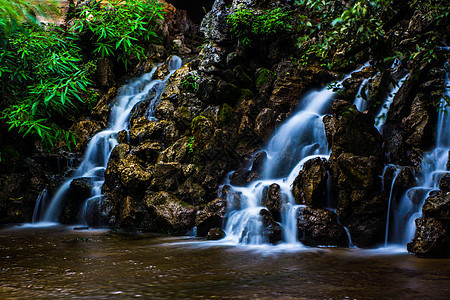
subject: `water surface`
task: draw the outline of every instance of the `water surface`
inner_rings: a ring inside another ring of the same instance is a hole
[[[67,227],[23,228],[0,229],[0,299],[18,299],[79,298],[92,299],[142,298],[149,299],[184,298],[303,299],[447,299],[450,292],[450,259],[420,259],[406,253],[394,254],[384,254],[380,251],[353,249],[326,248],[299,250],[275,248],[269,246],[249,248],[214,244],[191,238],[177,238],[115,235],[107,231],[77,231]]]

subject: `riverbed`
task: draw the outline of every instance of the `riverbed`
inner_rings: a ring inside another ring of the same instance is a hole
[[[43,228],[13,226],[0,230],[0,299],[47,299],[51,298],[120,299],[138,298],[149,299],[213,298],[224,299],[373,299],[448,299],[450,292],[450,259],[421,259],[402,251],[329,248],[261,247],[242,247],[205,241],[190,237],[169,238],[146,235],[129,235],[117,234],[104,230],[75,230],[71,227],[58,226]]]

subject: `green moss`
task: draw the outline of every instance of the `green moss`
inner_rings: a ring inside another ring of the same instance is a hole
[[[239,100],[248,100],[253,98],[254,96],[253,92],[251,90],[247,89],[242,89],[241,92],[241,96]]]
[[[209,121],[210,120],[206,117],[201,115],[199,115],[192,120],[191,127],[192,130],[195,131],[200,127],[202,122]]]
[[[263,85],[271,80],[275,77],[275,73],[268,69],[263,68],[259,70],[256,75],[256,80],[255,82],[258,89]]]
[[[220,120],[223,125],[227,125],[231,123],[233,121],[234,117],[234,111],[232,107],[226,103],[225,102],[222,106],[220,113]]]
[[[183,106],[181,106],[180,109],[180,113],[183,118],[188,118],[190,117],[190,113],[187,107]]]

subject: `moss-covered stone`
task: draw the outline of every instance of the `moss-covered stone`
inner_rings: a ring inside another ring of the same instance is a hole
[[[226,103],[224,103],[220,111],[220,120],[223,125],[229,125],[234,119],[234,111],[232,107]]]

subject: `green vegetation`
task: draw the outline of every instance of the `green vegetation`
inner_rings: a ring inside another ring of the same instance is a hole
[[[306,64],[310,58],[319,59],[323,65],[329,67],[338,66],[343,67],[347,64],[352,64],[355,54],[365,50],[376,59],[376,63],[381,64],[395,57],[413,59],[417,57],[430,61],[437,58],[438,44],[438,36],[435,32],[426,30],[414,39],[413,44],[406,47],[396,48],[391,45],[400,45],[403,37],[395,35],[395,29],[401,19],[397,17],[402,8],[396,2],[384,0],[366,1],[361,0],[351,1],[344,7],[341,2],[321,0],[297,0],[296,3],[306,14],[299,16],[299,23],[296,29],[301,35],[298,41],[298,45],[302,51],[301,61]],[[450,5],[441,1],[425,0],[417,0],[409,3],[410,7],[421,13],[417,16],[432,28],[445,27],[450,15]]]
[[[163,18],[162,4],[155,0],[125,0],[127,1],[110,2],[105,9],[100,8],[100,1],[96,1],[92,6],[84,6],[84,8],[79,14],[71,30],[79,34],[84,34],[88,36],[88,40],[94,44],[93,54],[98,54],[102,57],[113,58],[119,62],[123,62],[127,68],[131,58],[135,56],[139,59],[146,56],[142,45],[146,42],[156,40],[157,36],[153,29],[157,21]]]
[[[195,93],[198,89],[198,82],[200,78],[200,77],[197,76],[192,74],[188,74],[180,84],[182,89],[184,92]]]
[[[227,23],[229,26],[231,33],[238,38],[240,42],[244,47],[251,46],[254,41],[260,39],[268,39],[282,32],[290,31],[292,27],[290,24],[290,12],[284,10],[280,8],[273,9],[271,10],[259,11],[252,9],[248,9],[243,6],[239,6],[239,8],[232,14],[227,17]]]
[[[162,17],[162,6],[155,0],[138,1],[129,0],[112,3],[102,9],[99,5],[99,1],[95,1],[91,7],[86,7],[78,14],[73,27],[68,31],[52,25],[37,24],[35,15],[40,14],[50,7],[36,5],[35,1],[31,0],[0,1],[0,81],[0,87],[2,91],[0,98],[0,117],[10,130],[15,130],[24,136],[30,135],[39,138],[48,149],[60,141],[65,141],[69,147],[71,142],[75,142],[68,132],[64,130],[61,121],[74,114],[82,107],[93,109],[99,95],[88,87],[92,85],[95,71],[96,60],[91,51],[99,56],[113,58],[126,66],[135,54],[139,60],[144,53],[142,43],[150,40],[156,36],[153,30],[156,21]],[[91,42],[96,49],[90,49]]]
[[[190,138],[189,136],[189,141],[187,145],[188,151],[188,153],[192,153],[194,152],[193,147],[195,140],[195,139],[192,135]]]

